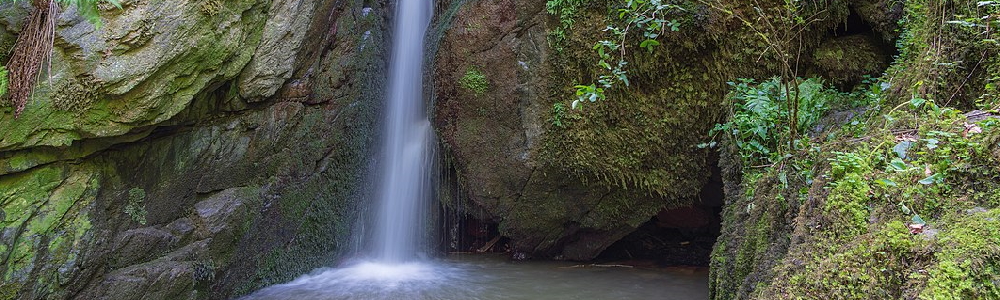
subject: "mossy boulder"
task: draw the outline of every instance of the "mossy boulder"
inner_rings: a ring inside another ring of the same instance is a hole
[[[510,2],[453,1],[436,23],[441,34],[431,41],[434,52],[434,78],[435,120],[447,159],[456,176],[445,189],[457,191],[444,204],[456,210],[472,211],[498,223],[502,234],[513,239],[514,250],[541,256],[585,260],[594,258],[599,252],[656,215],[659,210],[698,204],[698,195],[710,178],[709,151],[699,148],[713,125],[724,117],[724,101],[728,88],[726,82],[740,77],[763,78],[780,73],[781,65],[768,44],[730,12],[754,14],[750,3],[743,1],[721,1],[729,12],[694,1],[679,1],[684,10],[669,15],[681,24],[679,31],[664,31],[660,46],[651,52],[632,44],[627,50],[629,86],[620,85],[607,92],[607,100],[583,103],[581,109],[573,109],[574,85],[592,83],[601,75],[594,44],[606,37],[606,26],[620,22],[613,1],[586,1],[577,6],[571,27],[546,12],[546,0]],[[850,15],[849,2],[835,1],[806,7],[817,20],[802,27],[803,69],[815,70],[819,63],[808,56],[834,37],[835,29]],[[843,47],[875,61],[860,68],[878,69],[882,54],[858,44]],[[479,70],[489,88],[476,90],[465,84],[469,70]],[[761,12],[780,12],[783,1],[760,1]],[[749,20],[765,23],[749,14]]]
[[[823,42],[815,51],[812,58],[816,65],[816,74],[822,77],[830,79],[830,83],[844,90],[851,90],[866,78],[879,78],[890,64],[891,55],[880,42],[873,37],[866,35],[852,35],[850,36],[833,38]]]
[[[902,53],[876,87],[880,90],[866,113],[855,114],[817,134],[809,151],[796,152],[785,165],[810,165],[811,177],[788,168],[762,170],[727,168],[727,205],[723,214],[723,231],[712,256],[710,286],[713,299],[992,299],[1000,297],[996,240],[998,198],[996,193],[1000,154],[999,119],[990,112],[971,108],[996,108],[995,96],[988,89],[997,60],[995,48],[984,48],[983,37],[953,26],[956,15],[996,14],[996,7],[975,11],[973,3],[952,6],[939,2],[916,1],[903,4],[906,13],[901,43]],[[979,67],[951,69],[930,62],[974,56]],[[737,161],[740,157],[731,146],[723,146],[723,161]],[[910,99],[917,99],[934,104],[912,105]]]
[[[0,250],[0,299],[216,299],[233,298],[335,262],[346,249],[370,147],[385,74],[387,8],[356,3],[323,3],[315,1],[260,1],[214,2],[124,1],[122,10],[103,10],[104,27],[96,29],[69,10],[59,17],[51,84],[43,80],[23,115],[15,120],[10,109],[0,111]],[[12,21],[25,14],[19,3],[4,5],[6,28],[18,28]]]

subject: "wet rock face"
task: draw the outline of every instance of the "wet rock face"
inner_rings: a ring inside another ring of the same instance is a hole
[[[123,1],[123,9],[103,11],[104,26],[98,29],[68,11],[59,16],[51,82],[43,80],[21,118],[13,119],[10,107],[0,109],[0,201],[0,299],[229,299],[334,262],[347,243],[357,190],[371,141],[384,76],[386,7],[304,0],[227,2]],[[5,37],[19,29],[18,17],[26,14],[23,3],[3,4]]]
[[[461,5],[457,1],[449,7],[440,7],[436,25],[442,34],[434,58],[435,123],[446,149],[446,160],[458,175],[455,182],[446,180],[444,202],[455,210],[465,206],[482,208],[486,218],[499,222],[500,234],[511,238],[512,249],[521,259],[560,257],[573,260],[587,260],[596,257],[601,251],[646,221],[668,202],[667,197],[600,184],[586,184],[581,177],[570,174],[557,163],[541,155],[546,140],[553,136],[549,133],[552,104],[547,97],[561,97],[562,87],[550,81],[553,73],[563,71],[550,60],[552,55],[547,38],[550,21],[545,9],[545,1],[479,1]],[[449,185],[461,186],[457,193],[452,193]],[[696,193],[698,188],[691,187],[689,193]]]
[[[591,49],[607,26],[607,1],[593,1],[580,7],[572,30],[567,31],[560,51],[556,49],[548,33],[561,23],[545,11],[546,1],[452,1],[438,5],[437,35],[432,36],[434,89],[434,121],[445,149],[446,172],[454,172],[442,182],[445,207],[499,223],[499,234],[510,238],[511,250],[526,257],[588,260],[662,211],[698,205],[722,206],[722,178],[711,178],[709,153],[694,146],[705,141],[712,124],[721,121],[728,82],[739,78],[765,78],[779,74],[780,65],[764,43],[732,16],[702,6],[688,7],[682,31],[664,33],[662,46],[652,53],[636,51],[628,57],[631,87],[608,92],[608,100],[585,104],[584,110],[571,111],[572,85],[593,82],[599,59]],[[879,74],[887,64],[883,44],[894,37],[881,34],[892,29],[897,18],[875,14],[899,8],[888,1],[835,1],[819,11],[821,21],[812,23],[803,34],[803,73],[818,74],[845,86],[856,84],[861,77],[845,77],[847,72]],[[856,43],[860,37],[836,37],[836,30],[849,16],[868,26],[863,44]],[[666,220],[680,228],[710,220],[708,213],[697,220]],[[842,57],[854,57],[856,64],[844,67],[832,63]],[[780,0],[757,3],[767,9],[780,9]],[[724,1],[737,9],[746,1]]]

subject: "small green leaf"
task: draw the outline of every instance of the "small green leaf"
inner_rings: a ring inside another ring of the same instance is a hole
[[[905,171],[910,168],[909,167],[906,162],[899,158],[894,158],[890,163],[889,165],[893,171],[897,172],[901,172]]]
[[[640,43],[640,47],[645,48],[651,53],[652,53],[654,47],[658,46],[661,44],[657,41],[652,39],[647,39]]]
[[[918,182],[918,183],[926,185],[934,184],[935,183],[939,183],[943,181],[943,177],[940,173],[936,173],[934,174],[929,176],[919,181]]]
[[[932,138],[926,140],[927,144],[927,148],[932,150],[937,148],[938,146],[939,140]]]
[[[898,186],[895,182],[889,179],[879,179],[875,181],[878,184],[884,187],[894,187]]]

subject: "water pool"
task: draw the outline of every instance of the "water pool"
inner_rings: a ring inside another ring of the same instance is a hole
[[[512,262],[495,255],[459,255],[436,261],[386,265],[375,263],[358,263],[348,267],[319,269],[285,284],[270,286],[242,299],[247,300],[316,300],[339,299],[565,299],[708,299],[708,270],[703,268],[649,268],[583,264],[568,262]]]

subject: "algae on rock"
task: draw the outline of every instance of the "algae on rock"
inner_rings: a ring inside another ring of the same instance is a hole
[[[96,28],[68,11],[59,17],[51,80],[44,78],[23,116],[13,120],[9,108],[0,108],[0,250],[0,299],[125,299],[232,298],[331,263],[347,250],[352,218],[372,139],[385,69],[385,6],[350,2],[240,0],[220,6],[218,2],[125,1],[122,10],[103,11],[104,27]],[[17,4],[3,4],[4,37],[20,28],[12,20],[25,13]]]

